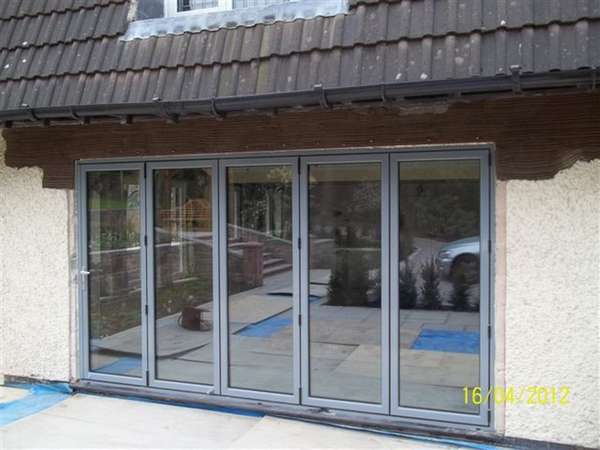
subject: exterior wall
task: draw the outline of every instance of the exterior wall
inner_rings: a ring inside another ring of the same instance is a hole
[[[600,400],[600,337],[599,333],[600,293],[600,159],[589,163],[580,162],[546,181],[503,181],[496,184],[496,220],[495,313],[496,336],[494,369],[496,386],[568,386],[571,390],[570,404],[566,406],[508,405],[496,408],[495,423],[497,432],[506,436],[595,447],[599,446]],[[70,256],[74,247],[73,198],[71,191],[43,189],[41,169],[10,169],[3,164],[4,141],[0,140],[0,374],[66,380],[74,373],[77,355],[75,333],[76,324],[74,283],[70,283]]]
[[[68,380],[70,372],[71,328],[70,318],[71,294],[69,279],[69,203],[72,197],[69,191],[42,189],[42,170],[35,168],[18,169],[7,168],[4,163],[5,143],[0,137],[0,374],[54,380]]]
[[[517,388],[532,386],[567,386],[571,389],[570,402],[567,406],[505,405],[505,432],[509,436],[579,445],[596,448],[600,445],[600,382],[599,378],[600,344],[599,326],[600,296],[600,159],[589,163],[579,163],[548,181],[508,181],[506,196],[506,265],[505,360],[497,365],[505,368],[505,384]]]

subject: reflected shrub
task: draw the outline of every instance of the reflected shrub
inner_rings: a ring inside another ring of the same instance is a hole
[[[423,309],[432,310],[437,310],[441,309],[442,304],[440,290],[439,291],[440,278],[438,269],[434,259],[433,258],[421,265],[421,275],[423,283],[420,289],[422,305]]]
[[[418,300],[417,285],[416,286],[417,281],[416,277],[410,264],[407,261],[399,271],[399,304],[401,309],[411,309],[415,308]]]
[[[369,280],[369,267],[364,257],[360,252],[347,249],[343,249],[336,252],[336,256],[335,267],[329,280],[328,289],[328,304],[334,306],[369,306],[369,290],[373,287],[373,283]]]
[[[452,278],[452,293],[450,299],[451,307],[456,311],[470,311],[469,296],[470,285],[467,276],[464,270],[460,269],[455,272]]]

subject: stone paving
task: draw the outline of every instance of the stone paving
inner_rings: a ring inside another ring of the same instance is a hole
[[[310,352],[311,396],[373,403],[381,403],[381,312],[379,308],[329,306],[326,298],[328,270],[311,271],[311,280],[317,281],[311,288],[311,294],[320,300],[312,301],[310,307]],[[229,301],[230,329],[230,383],[232,387],[287,393],[291,393],[293,386],[292,370],[293,332],[291,312],[292,303],[291,271],[267,278],[264,286],[231,296]],[[414,349],[414,344],[424,330],[448,332],[479,332],[479,314],[471,312],[413,310],[400,311],[400,397],[403,406],[463,412],[477,412],[463,402],[463,387],[479,385],[479,355],[475,353]],[[210,383],[213,371],[212,332],[188,331],[177,325],[177,314],[158,320],[158,370],[160,379]],[[119,333],[95,343],[105,349],[139,354],[139,327]],[[275,316],[284,325],[263,336],[245,336],[243,330]],[[423,250],[419,258],[427,257],[438,248],[433,244]],[[101,356],[108,365],[120,357],[116,356]],[[128,374],[136,375],[140,368],[132,367]]]
[[[111,448],[262,448],[266,449],[281,448],[311,449],[316,448],[426,450],[471,448],[467,442],[446,442],[442,439],[397,437],[376,433],[371,433],[278,418],[251,413],[246,414],[229,410],[211,410],[105,397],[77,394],[35,413],[25,414],[0,428],[0,449],[48,448],[52,449]],[[3,401],[14,397],[16,391],[21,391],[19,397],[27,396],[27,390],[4,387],[0,385],[0,415],[3,407],[11,407]],[[495,447],[478,445],[478,448],[495,449]]]

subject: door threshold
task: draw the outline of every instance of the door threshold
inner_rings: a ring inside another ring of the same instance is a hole
[[[452,445],[465,445],[464,440],[472,441],[474,448],[482,448],[476,444],[501,444],[502,439],[491,428],[416,420],[371,413],[363,413],[280,403],[207,394],[161,389],[87,380],[78,380],[70,384],[74,391],[79,393],[121,397],[134,400],[159,402],[188,407],[205,409],[243,415],[266,415],[295,420],[302,420],[318,424],[341,427],[363,431],[392,435],[402,438],[438,441]]]

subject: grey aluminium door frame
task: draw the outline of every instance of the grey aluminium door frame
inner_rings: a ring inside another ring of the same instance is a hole
[[[300,400],[300,331],[299,320],[295,320],[300,314],[300,294],[299,251],[296,243],[299,238],[299,200],[298,157],[258,157],[254,158],[225,159],[219,160],[219,200],[220,220],[219,224],[220,246],[219,270],[220,278],[220,301],[221,357],[220,361],[221,369],[221,394],[228,396],[276,402],[298,404]],[[292,186],[292,222],[293,274],[293,362],[293,379],[294,389],[291,395],[286,394],[230,387],[229,382],[228,284],[227,243],[227,169],[231,167],[263,167],[287,165],[291,167],[293,175]]]
[[[213,305],[212,304],[213,323],[218,323],[214,318],[220,318],[218,261],[219,255],[219,231],[218,164],[216,160],[194,160],[190,161],[175,161],[153,162],[147,163],[146,189],[147,221],[147,267],[148,329],[148,352],[149,386],[159,388],[205,393],[220,393],[220,376],[219,363],[220,359],[219,336],[219,326],[213,326],[213,385],[209,385],[163,380],[157,378],[156,369],[155,291],[154,226],[154,172],[163,169],[185,169],[204,168],[211,169],[211,219],[213,224],[212,251]]]
[[[160,388],[206,392],[260,400],[302,404],[311,406],[391,415],[409,421],[431,421],[479,426],[490,426],[490,410],[483,405],[478,415],[400,407],[398,400],[398,306],[397,281],[398,259],[398,185],[397,164],[402,161],[477,159],[481,160],[481,272],[482,298],[480,324],[480,377],[482,391],[490,389],[491,340],[488,336],[492,302],[491,282],[492,258],[486,241],[492,238],[491,212],[493,205],[493,168],[488,165],[493,151],[486,145],[469,146],[465,145],[446,148],[418,149],[413,150],[382,147],[379,152],[351,150],[347,153],[334,155],[330,152],[323,155],[301,152],[275,157],[264,154],[248,157],[241,154],[234,157],[177,159],[152,162],[101,162],[85,161],[77,164],[78,229],[80,321],[80,378],[94,381],[135,385],[149,385]],[[90,372],[89,361],[89,329],[87,280],[84,274],[88,269],[87,238],[87,172],[110,170],[138,170],[140,174],[140,231],[152,235],[151,226],[152,203],[147,203],[152,196],[150,174],[143,180],[149,167],[196,167],[213,167],[213,196],[218,212],[213,214],[217,256],[213,262],[214,292],[214,308],[218,308],[220,325],[215,327],[218,338],[215,342],[215,386],[210,386],[165,382],[146,375],[152,373],[149,347],[151,318],[144,316],[145,305],[151,311],[148,281],[151,277],[152,258],[142,241],[141,256],[142,288],[142,378]],[[382,227],[382,280],[386,277],[390,282],[382,282],[382,299],[382,340],[382,355],[389,354],[382,360],[382,405],[376,405],[310,397],[309,390],[309,350],[308,319],[299,326],[300,317],[308,312],[308,246],[303,243],[308,242],[308,165],[320,163],[346,163],[376,161],[382,163]],[[227,343],[226,204],[225,167],[263,166],[289,164],[294,166],[294,198],[293,210],[294,244],[302,237],[302,249],[294,245],[294,317],[298,316],[298,320],[294,320],[294,395],[290,396],[227,387]]]
[[[473,150],[457,150],[422,152],[404,152],[391,154],[390,172],[391,208],[391,237],[390,292],[391,306],[390,319],[392,332],[391,339],[391,415],[409,419],[420,419],[472,425],[488,426],[491,422],[489,405],[481,404],[479,414],[471,414],[405,407],[399,406],[399,389],[400,385],[399,368],[399,294],[398,289],[399,253],[399,180],[398,166],[402,162],[474,160],[480,160],[480,287],[481,291],[480,310],[480,386],[483,393],[488,392],[490,384],[490,339],[488,333],[491,300],[490,279],[491,258],[490,253],[491,225],[490,220],[491,202],[490,198],[491,158],[490,150],[475,149]]]
[[[108,163],[94,164],[82,163],[77,166],[78,178],[78,188],[79,240],[78,244],[79,256],[79,268],[78,277],[80,321],[80,344],[81,348],[80,371],[83,378],[96,381],[147,386],[148,360],[147,337],[147,321],[144,312],[147,305],[147,265],[147,249],[143,239],[140,239],[140,250],[141,316],[141,346],[142,358],[141,377],[105,374],[91,371],[89,357],[89,348],[90,342],[89,335],[90,327],[89,320],[88,261],[87,178],[87,173],[94,172],[133,170],[139,171],[140,188],[139,196],[140,202],[140,238],[144,235],[146,228],[146,198],[144,178],[145,174],[145,165],[142,161],[138,163]]]
[[[302,243],[300,255],[301,261],[301,312],[302,316],[301,339],[301,348],[302,362],[301,366],[302,392],[302,405],[370,413],[389,414],[390,373],[389,368],[389,340],[390,332],[388,316],[389,312],[389,190],[388,182],[389,178],[389,155],[385,153],[361,154],[329,155],[305,157],[301,157],[300,203],[301,231]],[[316,397],[310,395],[310,336],[309,297],[310,293],[309,276],[309,204],[308,188],[309,184],[309,166],[319,164],[331,164],[342,165],[355,163],[379,163],[381,167],[381,281],[381,404],[375,404],[337,399]]]

